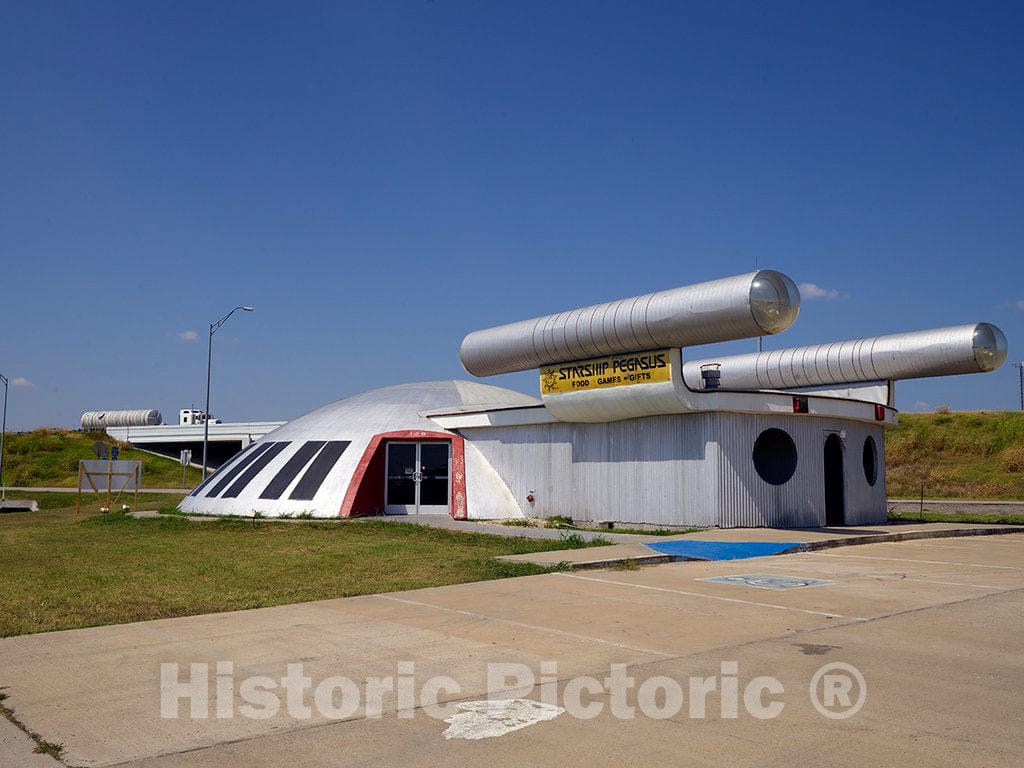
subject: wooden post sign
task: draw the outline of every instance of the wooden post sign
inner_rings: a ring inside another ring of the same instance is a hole
[[[97,496],[106,492],[108,509],[113,497],[117,497],[126,490],[135,494],[133,503],[137,504],[139,490],[141,486],[142,462],[138,460],[83,460],[79,461],[78,482],[78,497],[77,511],[81,511],[82,492],[87,485]]]

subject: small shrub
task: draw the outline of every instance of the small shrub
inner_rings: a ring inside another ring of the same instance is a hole
[[[33,485],[38,476],[38,472],[31,466],[21,466],[16,468],[11,472],[9,484],[15,486],[29,486]]]
[[[560,541],[568,545],[572,548],[577,548],[607,546],[614,543],[602,537],[595,537],[589,540],[583,537],[580,533],[572,532],[572,533],[563,531],[560,535]]]
[[[614,563],[611,567],[611,570],[618,571],[635,571],[640,570],[641,566],[635,559],[624,559]]]
[[[1019,445],[1009,447],[1003,450],[1000,458],[1003,469],[1008,472],[1024,472],[1024,446]]]
[[[572,564],[566,561],[561,561],[544,569],[549,573],[568,572],[574,571],[574,569]]]
[[[48,452],[57,452],[63,450],[66,444],[64,439],[57,435],[48,435],[41,440],[40,445],[41,449]]]
[[[560,534],[560,541],[574,548],[582,548],[588,546],[588,541],[578,533],[568,533],[564,532]]]
[[[59,462],[59,467],[61,471],[71,474],[79,472],[79,457],[72,455],[62,456]]]
[[[546,528],[552,528],[556,529],[563,528],[570,528],[574,527],[573,521],[571,517],[560,515],[552,515],[554,516],[547,517],[544,524]]]
[[[950,406],[947,404],[939,404],[935,410],[936,414],[950,414],[951,412]]]

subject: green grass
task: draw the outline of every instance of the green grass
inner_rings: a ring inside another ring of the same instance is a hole
[[[85,432],[40,428],[28,433],[6,433],[4,454],[4,480],[8,486],[67,487],[76,488],[79,459],[96,459],[92,447],[96,441],[121,447],[119,458],[143,461],[142,482],[144,487],[157,488],[179,488],[182,481],[182,468],[178,461],[144,452],[113,440],[103,432]],[[190,466],[186,472],[188,488],[193,488],[200,480],[200,471]]]
[[[595,546],[569,534],[561,540],[536,540],[455,532],[407,523],[368,521],[292,523],[263,520],[223,520],[196,523],[179,516],[137,520],[117,512],[76,516],[71,494],[38,494],[45,508],[37,513],[0,514],[0,636],[268,606],[335,597],[394,591],[541,573],[551,570],[533,564],[498,561],[494,556]],[[152,496],[156,506],[178,501],[173,495]]]
[[[37,501],[41,511],[70,509],[74,513],[77,500],[75,491],[35,493],[31,491],[9,491],[6,495],[8,499],[32,499]],[[178,503],[184,497],[173,494],[143,492],[139,494],[138,509],[154,509]],[[82,516],[97,513],[101,507],[106,505],[106,494],[97,495],[90,491],[82,493]],[[123,493],[111,506],[116,510],[120,510],[121,504],[126,503],[130,506],[135,506],[133,494]],[[5,515],[0,514],[0,523],[7,519]],[[12,515],[31,514],[33,513],[10,513]],[[175,507],[169,506],[169,510]]]
[[[899,427],[887,431],[885,447],[887,470],[887,495],[891,498],[919,498],[923,484],[925,498],[996,500],[1024,500],[1024,412],[961,412],[957,413],[899,414]]]
[[[674,536],[697,532],[704,530],[700,528],[656,529],[649,529],[622,527],[616,526],[609,531],[615,533],[649,536]]]
[[[613,533],[619,533],[650,536],[671,536],[685,534],[702,530],[697,528],[663,529],[665,528],[650,529],[623,527],[617,525],[610,529],[585,527],[574,524],[571,518],[563,516],[554,516],[546,519],[534,518],[515,518],[501,521],[502,525],[512,527],[542,527],[566,530],[589,531],[607,530]]]

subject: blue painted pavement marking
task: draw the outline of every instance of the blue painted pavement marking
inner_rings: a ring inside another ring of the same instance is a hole
[[[727,542],[692,540],[680,540],[651,543],[645,545],[658,553],[686,559],[715,560],[731,560],[774,555],[800,546],[800,542]]]

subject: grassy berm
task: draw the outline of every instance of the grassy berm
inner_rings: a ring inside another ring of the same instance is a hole
[[[104,432],[85,432],[48,428],[42,428],[24,433],[10,433],[6,435],[4,455],[4,478],[7,486],[60,487],[76,488],[79,459],[96,459],[92,447],[97,441],[120,447],[120,459],[143,460],[142,485],[148,488],[180,488],[182,483],[182,467],[177,461],[135,449],[113,440]],[[199,482],[200,471],[190,466],[187,471],[187,487],[193,487]]]
[[[956,412],[922,414],[900,413],[899,426],[886,434],[887,494],[890,498],[919,498],[923,484],[925,498],[989,500],[1024,500],[1024,412]]]

